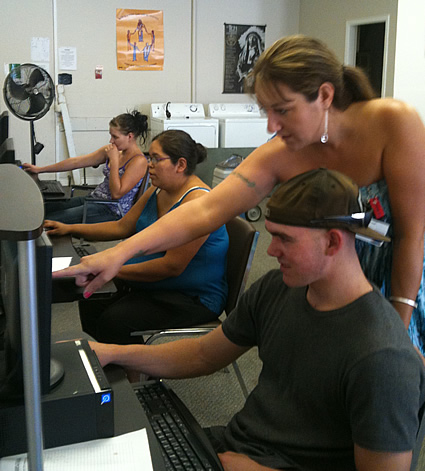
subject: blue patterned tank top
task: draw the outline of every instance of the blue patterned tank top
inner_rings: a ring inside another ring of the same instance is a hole
[[[103,171],[104,178],[103,182],[98,185],[93,191],[90,195],[95,198],[104,199],[113,199],[110,192],[109,181],[110,176],[109,159],[108,159],[105,164]],[[143,179],[143,176],[134,187],[127,193],[119,199],[120,204],[124,215],[130,210],[133,204],[136,195],[139,189]],[[125,168],[130,161],[135,157],[144,154],[139,154],[134,156],[126,162],[123,166],[119,168],[119,175],[121,179],[125,171]],[[121,217],[118,207],[112,204],[107,206],[119,217]]]

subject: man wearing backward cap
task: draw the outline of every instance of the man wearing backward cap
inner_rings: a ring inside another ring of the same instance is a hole
[[[419,423],[419,411],[425,400],[425,371],[422,361],[414,349],[399,315],[363,274],[355,249],[355,234],[383,241],[389,239],[368,227],[371,217],[362,209],[357,187],[349,178],[335,171],[317,169],[297,176],[280,186],[271,197],[267,206],[265,226],[272,236],[268,254],[278,260],[280,270],[273,270],[252,285],[242,297],[236,308],[220,327],[206,336],[153,346],[138,345],[124,346],[92,344],[102,364],[115,363],[131,370],[162,378],[181,378],[209,374],[229,364],[253,346],[257,346],[263,366],[258,383],[248,398],[243,409],[234,416],[226,427],[214,427],[208,431],[225,470],[257,470],[270,469],[328,471],[408,471]]]

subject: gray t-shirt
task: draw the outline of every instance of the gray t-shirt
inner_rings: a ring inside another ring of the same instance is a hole
[[[414,349],[398,314],[376,289],[341,309],[325,312],[315,311],[306,300],[306,288],[289,288],[283,283],[281,272],[273,270],[260,279],[243,295],[237,307],[223,324],[224,334],[234,343],[243,346],[258,346],[263,365],[258,384],[247,400],[242,410],[233,417],[225,431],[226,448],[246,454],[265,466],[277,468],[288,467],[305,470],[355,470],[353,442],[364,448],[377,451],[401,452],[413,449],[418,425],[418,412],[425,399],[425,372],[421,359]]]

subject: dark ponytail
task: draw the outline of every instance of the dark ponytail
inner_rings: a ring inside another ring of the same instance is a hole
[[[152,142],[157,140],[161,146],[165,154],[170,157],[171,162],[175,165],[178,161],[178,159],[183,157],[187,161],[186,175],[192,175],[196,168],[197,164],[203,162],[207,157],[207,150],[202,144],[195,142],[189,134],[181,130],[167,130],[159,134],[152,139]]]
[[[126,135],[133,133],[136,138],[140,137],[143,143],[146,141],[148,128],[148,117],[137,110],[133,110],[133,111],[121,114],[114,118],[109,122],[110,126],[118,128],[120,132]]]

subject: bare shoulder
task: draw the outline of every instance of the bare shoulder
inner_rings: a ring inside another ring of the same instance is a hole
[[[181,204],[206,196],[210,192],[205,190],[211,190],[210,186],[206,184],[206,183],[197,176],[193,174],[189,178],[189,179],[186,183],[182,189],[182,193],[186,195],[183,200]]]
[[[398,124],[401,122],[406,122],[406,120],[410,123],[415,122],[420,123],[421,121],[419,115],[413,106],[405,102],[391,98],[381,98],[359,103],[357,105],[359,111],[362,116],[367,115],[370,120],[377,120],[385,125]]]
[[[128,162],[127,166],[133,166],[131,167],[138,166],[143,166],[147,165],[147,160],[144,154],[142,153],[139,154],[133,157],[131,157],[126,161]]]
[[[287,147],[286,143],[279,137],[275,137],[254,150],[242,163],[235,171],[234,174],[240,174],[250,180],[254,179],[259,185],[273,186],[280,181],[284,181],[303,171],[302,165],[303,161],[297,152],[291,152]]]
[[[250,160],[258,162],[264,159],[269,159],[275,157],[280,158],[284,154],[286,150],[286,146],[283,140],[276,136],[254,150],[249,156]]]
[[[352,105],[344,112],[355,130],[357,135],[362,137],[363,142],[367,142],[371,146],[378,146],[383,150],[406,148],[413,143],[418,147],[425,146],[425,127],[419,115],[414,107],[402,101],[390,98],[383,98],[357,103]]]

